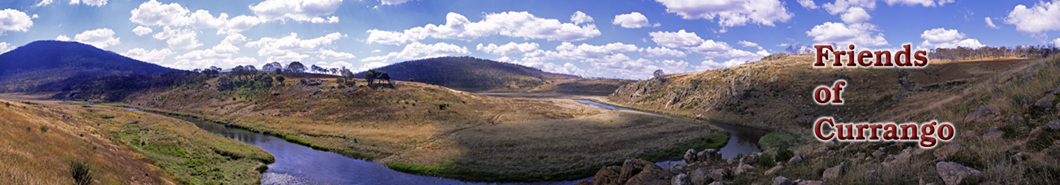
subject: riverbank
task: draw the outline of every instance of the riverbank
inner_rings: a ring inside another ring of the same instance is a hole
[[[77,123],[69,126],[49,125],[46,134],[73,132],[81,134],[73,138],[81,138],[88,142],[82,145],[62,146],[62,150],[80,151],[79,155],[96,160],[86,160],[90,170],[101,183],[130,184],[145,183],[150,184],[167,182],[193,184],[230,183],[259,183],[266,164],[274,162],[273,156],[257,147],[215,135],[201,130],[191,123],[163,116],[127,110],[102,104],[90,105],[86,102],[55,101],[49,100],[19,100],[33,104],[24,106],[45,109],[44,113],[57,116],[53,120]],[[132,174],[115,176],[114,172],[133,170]],[[134,155],[111,155],[126,150]],[[51,147],[38,147],[38,150],[49,151]],[[68,160],[72,158],[63,157],[50,160]],[[62,140],[53,138],[46,141],[48,143]],[[78,148],[92,147],[85,152]],[[9,146],[9,150],[23,147]],[[62,165],[56,165],[61,169],[69,169]],[[71,183],[46,183],[50,184],[73,184]],[[111,165],[117,163],[122,165]]]

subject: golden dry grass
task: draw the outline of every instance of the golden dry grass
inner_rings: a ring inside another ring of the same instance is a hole
[[[150,160],[135,152],[124,144],[110,140],[107,129],[96,126],[99,121],[85,120],[77,114],[79,108],[61,105],[56,102],[31,101],[36,104],[27,104],[8,99],[0,101],[0,125],[6,129],[0,129],[0,181],[13,184],[74,184],[70,163],[78,160],[87,162],[94,177],[94,183],[103,184],[174,184],[163,170],[149,163]],[[42,132],[42,125],[48,128],[46,132]]]

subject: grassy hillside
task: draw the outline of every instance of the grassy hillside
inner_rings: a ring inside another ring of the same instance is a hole
[[[941,184],[944,176],[936,166],[937,162],[953,162],[983,172],[964,179],[963,183],[977,184],[981,182],[1009,182],[1023,184],[1049,184],[1060,182],[1060,146],[1060,131],[1045,128],[1046,123],[1059,119],[1055,99],[1050,99],[1060,84],[1060,58],[1034,59],[997,59],[953,61],[936,59],[926,69],[811,69],[812,55],[794,55],[749,64],[707,71],[667,75],[623,86],[607,98],[613,103],[637,108],[696,116],[706,119],[772,129],[797,136],[790,148],[816,157],[802,163],[788,164],[776,175],[756,173],[728,178],[728,182],[739,184],[756,182],[767,183],[777,176],[784,176],[790,179],[820,180],[825,169],[847,162],[846,173],[832,182],[843,184],[901,184],[923,182]],[[956,127],[956,139],[933,150],[917,149],[914,143],[821,143],[812,138],[811,121],[822,116],[833,116],[840,122],[922,122],[933,120],[953,123]],[[846,79],[849,84],[843,94],[846,104],[841,106],[817,106],[810,96],[815,85],[830,85],[836,79]],[[880,178],[876,181],[865,181],[866,173]],[[879,151],[883,156],[871,156]],[[762,170],[773,166],[763,165]]]
[[[0,55],[0,92],[25,91],[33,90],[41,85],[72,78],[81,78],[117,74],[158,74],[176,70],[132,59],[110,51],[106,51],[82,43],[62,41],[36,41],[7,52]]]
[[[377,69],[388,73],[393,80],[424,82],[466,91],[477,92],[489,91],[494,92],[505,92],[526,91],[551,93],[555,92],[573,94],[596,95],[605,95],[611,93],[618,86],[633,81],[625,80],[603,79],[585,79],[575,76],[545,72],[541,70],[516,64],[506,63],[470,57],[441,57],[435,58],[407,61],[382,67]],[[363,73],[357,73],[356,77],[363,78]]]
[[[1,100],[0,113],[4,118],[0,123],[11,129],[0,131],[1,156],[8,160],[0,160],[0,178],[6,182],[18,184],[74,184],[75,179],[71,174],[74,162],[83,162],[92,176],[88,180],[94,184],[170,184],[175,183],[198,184],[225,183],[255,183],[259,181],[261,172],[256,170],[273,160],[271,155],[256,147],[203,131],[190,123],[176,119],[113,107],[74,102],[56,101],[21,101]]]

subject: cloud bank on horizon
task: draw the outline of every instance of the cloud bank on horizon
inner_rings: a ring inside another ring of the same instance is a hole
[[[784,52],[789,45],[808,46],[814,44],[856,44],[859,48],[892,49],[907,43],[922,48],[939,48],[1028,45],[1060,45],[1060,38],[1048,34],[1060,31],[1060,1],[1006,1],[972,2],[949,0],[730,0],[578,1],[549,0],[535,1],[480,0],[458,1],[426,0],[247,0],[213,1],[172,0],[128,1],[89,0],[38,0],[10,2],[0,6],[0,53],[37,40],[62,40],[82,42],[141,60],[179,69],[191,69],[215,66],[226,68],[242,65],[262,65],[266,63],[299,61],[324,67],[342,67],[364,70],[408,60],[442,56],[471,56],[531,66],[548,71],[594,77],[645,79],[657,68],[672,73],[713,69],[753,62],[771,53]]]

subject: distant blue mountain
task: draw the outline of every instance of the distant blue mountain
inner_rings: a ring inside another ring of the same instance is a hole
[[[100,49],[90,45],[74,42],[48,40],[46,41],[36,41],[7,52],[0,55],[0,91],[22,91],[32,89],[39,85],[75,77],[81,78],[106,75],[125,74],[158,74],[177,70],[129,58],[113,52]]]

